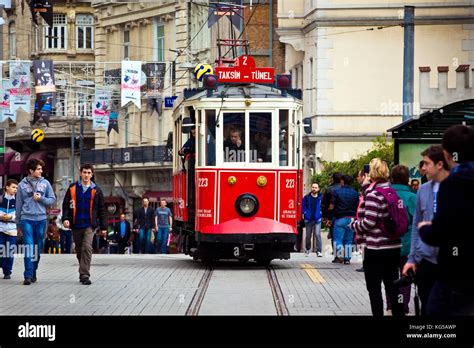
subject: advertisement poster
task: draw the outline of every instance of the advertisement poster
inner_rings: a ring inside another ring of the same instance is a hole
[[[141,61],[122,61],[121,86],[121,105],[122,107],[132,101],[139,109],[141,106],[141,73]]]
[[[93,129],[97,129],[97,128],[101,127],[105,130],[108,130],[109,122],[109,117],[111,109],[111,98],[112,94],[110,90],[102,88],[96,88],[95,95],[93,110]]]
[[[30,74],[31,62],[11,62],[10,65],[11,87],[10,90],[10,110],[14,113],[20,108],[29,113],[31,109],[30,103],[31,91],[30,85],[31,86]]]

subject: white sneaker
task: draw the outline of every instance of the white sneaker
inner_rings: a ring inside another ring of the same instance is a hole
[[[321,252],[317,252],[317,257],[322,257],[323,256]]]
[[[305,256],[308,257],[309,257],[310,252],[309,251],[305,251]]]

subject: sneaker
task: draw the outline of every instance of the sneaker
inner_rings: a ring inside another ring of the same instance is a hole
[[[321,252],[317,252],[317,257],[322,257],[323,256]]]
[[[362,267],[358,269],[355,270],[358,272],[364,272],[364,268]]]
[[[32,283],[35,283],[37,280],[36,276],[35,278],[34,276],[31,280]]]
[[[310,252],[309,251],[305,251],[305,256],[308,257],[309,257]]]
[[[332,263],[343,263],[343,260],[338,258],[334,258],[336,259],[332,260]]]
[[[83,278],[81,281],[82,284],[85,285],[91,285],[91,282],[89,278]]]
[[[30,285],[31,283],[31,279],[28,279],[28,278],[24,280],[23,285]]]
[[[344,260],[344,264],[346,265],[350,265],[350,260]]]
[[[11,277],[8,273],[8,275],[4,275],[3,279],[11,279]]]

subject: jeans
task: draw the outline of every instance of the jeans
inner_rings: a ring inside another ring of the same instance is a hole
[[[46,220],[38,221],[25,220],[21,220],[21,224],[23,235],[23,244],[25,245],[24,266],[25,266],[24,277],[25,279],[29,279],[36,278],[36,272],[39,264],[41,251],[43,248],[44,239],[46,223]]]
[[[71,253],[72,239],[72,231],[70,230],[61,230],[60,235],[60,239],[61,251],[63,254],[67,254]]]
[[[306,228],[306,233],[305,237],[306,245],[306,250],[307,252],[311,251],[311,239],[314,233],[316,240],[316,251],[318,252],[322,252],[321,226],[321,223],[316,223],[316,221],[307,221],[305,222]]]
[[[159,225],[158,229],[156,241],[157,245],[157,252],[162,254],[166,254],[167,252],[167,244],[169,233],[169,226],[164,227]]]
[[[354,232],[348,227],[348,225],[352,219],[348,217],[340,218],[334,220],[333,242],[335,249],[335,258],[344,258],[345,261],[350,261],[352,252],[352,244],[354,236]]]
[[[142,254],[149,253],[153,253],[153,246],[151,242],[151,229],[144,229],[140,228],[140,240],[141,252]]]
[[[399,290],[393,285],[394,281],[398,279],[400,254],[400,248],[392,249],[379,250],[367,249],[365,255],[363,263],[366,285],[369,295],[370,303],[373,316],[378,317],[382,317],[384,312],[383,309],[383,303],[381,287],[381,283],[383,282],[392,306],[392,312],[393,316],[404,316],[403,300],[399,303]]]
[[[9,275],[12,273],[12,269],[14,260],[14,255],[17,237],[8,235],[4,233],[0,232],[0,244],[3,248],[0,248],[0,265],[3,271],[3,275]]]

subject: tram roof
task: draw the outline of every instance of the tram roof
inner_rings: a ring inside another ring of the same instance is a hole
[[[211,90],[208,95],[208,90],[200,88],[189,89],[185,89],[178,101],[175,105],[179,105],[184,101],[200,100],[204,98],[208,99],[211,98],[249,98],[276,98],[280,99],[284,98],[288,100],[301,102],[302,91],[298,89],[288,89],[286,96],[282,95],[282,91],[274,86],[255,84],[244,84],[240,85],[232,84],[223,84],[217,86],[217,90]]]

